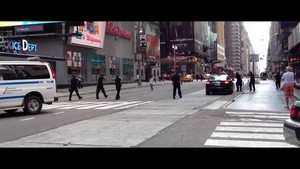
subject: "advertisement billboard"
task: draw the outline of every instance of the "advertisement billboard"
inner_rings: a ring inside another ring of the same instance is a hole
[[[169,22],[169,36],[170,42],[169,47],[169,51],[171,51],[173,50],[172,45],[176,45],[177,47],[176,53],[183,53],[192,52],[194,49],[194,37],[193,22]]]
[[[81,36],[77,36],[71,37],[69,43],[72,45],[82,46],[92,48],[103,48],[104,43],[104,39],[105,33],[106,22],[85,22],[84,26],[74,27],[74,32],[72,33],[76,33],[76,32],[81,34]],[[77,29],[78,27],[78,31]]]
[[[160,60],[160,39],[159,37],[160,33],[159,26],[157,23],[153,22],[148,22],[148,24],[145,24],[145,33],[146,31],[145,39],[147,44],[146,49],[146,55],[147,59],[154,60]]]

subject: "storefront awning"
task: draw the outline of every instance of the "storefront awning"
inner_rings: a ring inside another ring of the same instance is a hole
[[[14,57],[23,58],[34,57],[38,57],[42,60],[57,61],[65,61],[65,58],[63,58],[55,56],[40,55],[26,54],[12,53],[0,52],[0,58],[1,56],[8,57]]]

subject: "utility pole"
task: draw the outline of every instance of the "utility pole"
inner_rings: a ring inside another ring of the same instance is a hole
[[[138,48],[137,52],[138,52],[137,57],[139,68],[139,72],[138,70],[139,74],[138,84],[140,87],[141,83],[141,67],[142,53],[146,52],[147,43],[146,40],[145,31],[141,21],[139,21],[138,28],[138,34],[137,38],[138,46],[137,46]]]

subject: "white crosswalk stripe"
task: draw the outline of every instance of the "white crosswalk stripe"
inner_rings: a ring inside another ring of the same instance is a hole
[[[130,107],[137,106],[142,104],[146,104],[151,102],[153,101],[114,101],[96,102],[87,102],[81,101],[79,102],[60,102],[54,103],[51,105],[43,105],[43,110],[56,109],[60,109],[64,110],[69,109],[76,109],[80,110],[93,109],[125,109]]]
[[[221,147],[296,147],[285,142],[283,134],[283,124],[284,120],[289,118],[289,113],[248,112],[225,112],[231,119],[226,119],[221,122],[216,128],[209,139],[205,142],[204,146]]]

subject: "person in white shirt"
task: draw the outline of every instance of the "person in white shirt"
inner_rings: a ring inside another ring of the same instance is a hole
[[[292,72],[292,68],[289,66],[286,67],[286,72],[283,74],[281,79],[284,91],[284,95],[286,102],[286,106],[285,108],[289,109],[289,97],[290,99],[293,103],[295,102],[294,93],[294,82],[295,84],[294,73]]]
[[[153,86],[155,82],[154,78],[151,74],[149,78],[149,82],[150,86],[152,92],[153,90]]]

